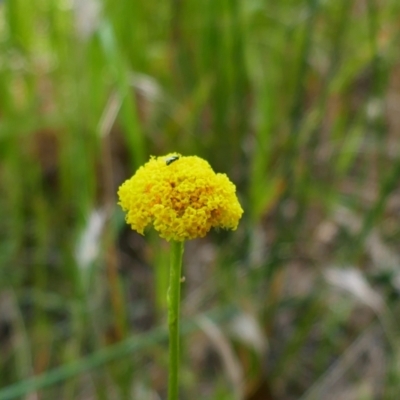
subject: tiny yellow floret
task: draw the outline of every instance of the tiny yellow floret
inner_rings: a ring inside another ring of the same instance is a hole
[[[215,173],[208,162],[196,156],[182,156],[176,153],[160,157],[152,157],[146,164],[138,169],[134,175],[120,186],[118,192],[119,204],[126,213],[126,221],[133,229],[143,235],[146,227],[152,224],[160,236],[168,240],[181,241],[205,236],[212,227],[236,230],[243,211],[236,195],[236,187],[225,174]]]

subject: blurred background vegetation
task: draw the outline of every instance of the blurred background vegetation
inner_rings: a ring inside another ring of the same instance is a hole
[[[400,2],[396,0],[173,0],[169,1],[89,0],[5,0],[0,6],[0,399],[122,399],[165,400],[167,367],[165,298],[168,274],[168,245],[151,232],[143,238],[128,228],[116,201],[116,188],[150,157],[175,151],[205,157],[217,172],[225,172],[235,182],[245,213],[237,232],[218,232],[186,244],[182,308],[183,320],[182,399],[251,400],[308,400],[397,399],[400,392],[400,248],[400,60],[399,56]]]

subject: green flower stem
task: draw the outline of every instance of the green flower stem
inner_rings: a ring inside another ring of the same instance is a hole
[[[180,297],[182,260],[184,245],[184,241],[171,241],[171,253],[170,276],[170,280],[168,292],[168,314],[169,336],[169,375],[168,396],[168,400],[178,400],[179,367],[180,360],[179,351],[179,331]]]

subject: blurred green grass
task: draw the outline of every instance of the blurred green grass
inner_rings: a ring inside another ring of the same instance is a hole
[[[5,0],[0,7],[0,399],[22,398],[30,392],[44,399],[127,398],[156,399],[165,397],[167,347],[161,342],[123,348],[165,325],[168,246],[151,233],[143,239],[129,230],[115,201],[118,185],[151,156],[174,151],[202,156],[219,172],[226,172],[236,184],[245,213],[237,233],[219,232],[187,245],[183,313],[190,320],[210,309],[223,311],[228,306],[235,310],[229,321],[211,318],[184,336],[182,399],[395,399],[400,390],[399,321],[399,180],[400,176],[398,96],[400,91],[398,2],[290,0],[269,3],[261,0],[147,1],[95,1]],[[100,358],[105,350],[111,358]]]

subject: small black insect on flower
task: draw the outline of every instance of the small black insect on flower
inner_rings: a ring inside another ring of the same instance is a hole
[[[174,155],[169,157],[166,159],[166,163],[167,167],[169,165],[180,158],[178,155]]]

